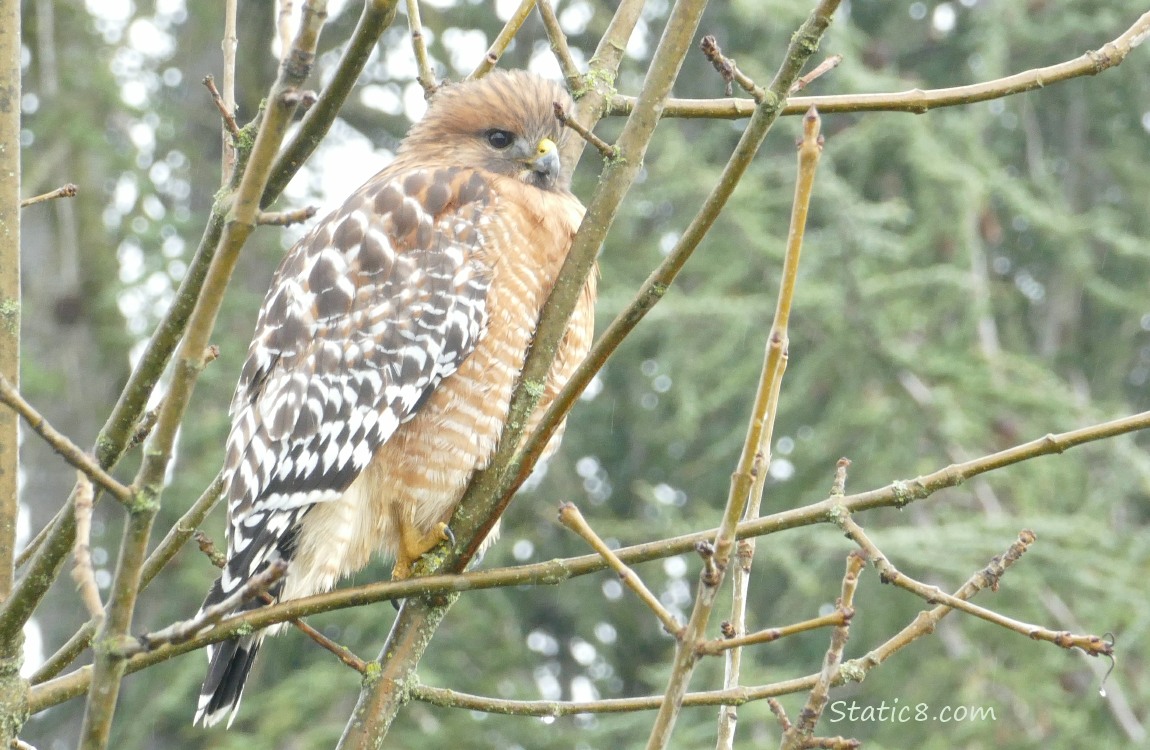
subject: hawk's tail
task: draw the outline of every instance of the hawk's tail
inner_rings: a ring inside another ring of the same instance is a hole
[[[229,727],[236,714],[243,692],[246,680],[262,641],[262,634],[230,639],[214,645],[209,650],[210,666],[199,695],[198,705],[193,724],[201,724],[205,727],[213,726],[227,716]]]
[[[212,645],[207,648],[209,668],[201,688],[193,724],[201,724],[205,727],[213,726],[227,716],[229,727],[238,709],[247,677],[252,667],[265,633],[261,632],[230,639]],[[223,600],[225,596],[222,591],[221,581],[216,580],[202,606],[201,611]],[[245,603],[237,609],[237,613],[261,607],[264,603],[258,600]]]

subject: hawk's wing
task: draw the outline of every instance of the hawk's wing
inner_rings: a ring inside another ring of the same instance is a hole
[[[220,583],[224,597],[278,554],[290,559],[296,523],[312,504],[338,498],[400,425],[412,417],[439,383],[453,373],[473,350],[486,327],[486,298],[493,267],[484,252],[484,230],[496,197],[481,174],[471,170],[439,168],[371,181],[295,246],[281,265],[260,312],[256,330],[232,405],[233,426],[227,441],[226,470],[229,474],[229,563]]]

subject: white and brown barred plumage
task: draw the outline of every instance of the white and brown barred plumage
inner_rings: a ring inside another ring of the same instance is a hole
[[[423,120],[408,132],[393,163],[370,180],[291,249],[278,270],[262,307],[232,406],[232,427],[227,441],[228,563],[203,605],[220,602],[276,558],[289,561],[288,574],[272,593],[279,601],[329,590],[340,577],[361,569],[376,551],[396,557],[395,578],[409,575],[411,563],[437,541],[473,472],[488,464],[505,422],[511,394],[539,317],[584,212],[557,158],[563,131],[553,114],[553,103],[570,101],[560,85],[523,72],[495,72],[480,80],[448,86],[435,96]],[[210,646],[210,664],[195,719],[209,726],[236,712],[262,632]],[[591,274],[551,370],[537,419],[587,352],[591,341],[595,282]]]

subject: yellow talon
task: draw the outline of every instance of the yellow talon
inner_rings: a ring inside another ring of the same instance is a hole
[[[422,556],[433,549],[440,543],[446,541],[455,544],[454,535],[447,524],[443,522],[437,522],[429,531],[422,533],[418,532],[414,526],[407,524],[401,524],[401,544],[392,573],[391,580],[396,581],[404,580],[410,577],[415,562]]]

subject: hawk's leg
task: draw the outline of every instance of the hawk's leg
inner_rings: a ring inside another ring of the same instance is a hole
[[[454,536],[446,523],[438,522],[428,531],[422,532],[414,524],[408,523],[398,517],[399,513],[393,512],[393,519],[400,532],[400,546],[397,552],[391,578],[394,581],[404,580],[410,577],[414,563],[423,555],[443,541],[455,542]]]

